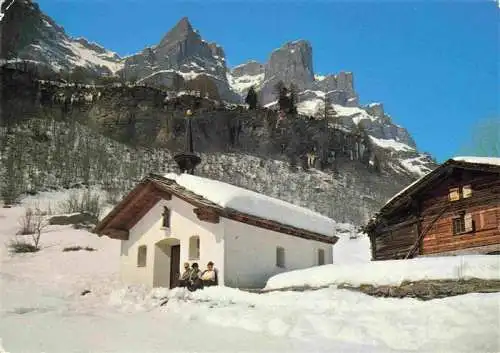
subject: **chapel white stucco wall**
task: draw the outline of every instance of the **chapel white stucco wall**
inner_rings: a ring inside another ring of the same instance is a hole
[[[225,284],[230,287],[249,288],[261,288],[265,286],[267,280],[272,276],[282,272],[310,267],[318,265],[318,249],[323,249],[325,253],[325,264],[333,264],[333,245],[315,241],[309,240],[252,226],[239,222],[223,218],[225,237]],[[276,267],[276,247],[281,247],[285,249],[285,268]]]
[[[144,284],[150,286],[168,286],[170,274],[170,254],[167,247],[171,245],[180,244],[180,271],[184,262],[198,262],[202,271],[206,266],[206,262],[213,261],[219,272],[219,282],[223,285],[224,273],[224,231],[222,223],[214,224],[200,221],[193,212],[194,206],[174,196],[169,200],[160,200],[129,232],[129,240],[121,241],[121,277],[124,282],[134,284]],[[191,236],[200,236],[200,259],[188,260],[189,250],[189,240]],[[145,267],[137,267],[138,248],[142,245],[147,245],[147,259]],[[162,215],[164,205],[171,210],[170,228],[162,228]]]

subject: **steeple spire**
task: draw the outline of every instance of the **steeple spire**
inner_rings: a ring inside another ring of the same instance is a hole
[[[185,152],[175,155],[174,159],[177,163],[182,174],[183,173],[187,173],[193,175],[195,167],[201,162],[201,158],[194,153],[194,146],[192,132],[192,120],[191,116],[192,114],[189,109],[186,113],[186,122],[185,145]]]

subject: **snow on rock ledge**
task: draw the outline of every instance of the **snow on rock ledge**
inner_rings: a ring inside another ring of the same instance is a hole
[[[383,285],[398,285],[404,281],[477,278],[486,279],[500,279],[500,257],[495,255],[468,255],[464,256],[419,258],[407,260],[398,260],[380,261],[363,264],[328,265],[293,271],[276,275],[269,279],[265,288],[266,290],[296,287],[320,287],[345,283],[357,286],[362,284]]]
[[[310,231],[329,236],[335,236],[335,221],[325,216],[305,208],[294,205],[293,204],[229,184],[214,180],[186,174],[174,174],[171,173],[164,175],[165,178],[173,180],[178,184],[196,194],[201,196],[214,203],[222,207],[234,209],[241,212],[266,219],[268,219]]]

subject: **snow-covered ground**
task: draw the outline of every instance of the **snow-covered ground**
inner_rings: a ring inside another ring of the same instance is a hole
[[[316,291],[257,294],[223,287],[210,288],[193,293],[177,290],[156,289],[152,291],[138,286],[127,286],[119,281],[119,242],[105,237],[101,238],[82,230],[75,230],[68,226],[50,226],[42,236],[42,250],[33,254],[8,254],[5,246],[19,228],[17,221],[23,213],[23,207],[0,209],[0,349],[10,353],[29,352],[291,352],[496,352],[500,350],[498,339],[499,328],[499,294],[473,294],[423,302],[413,299],[383,299],[338,289],[334,286]],[[339,259],[338,271],[348,271],[349,266],[360,266],[372,275],[377,272],[368,261],[365,237],[351,238],[349,226],[337,224],[340,234],[345,234],[338,243],[339,248],[356,254]],[[416,275],[426,264],[414,269],[400,261],[389,265],[393,271]],[[91,246],[97,251],[62,252],[63,248],[70,245]],[[495,271],[495,265],[483,260],[471,261],[466,272],[484,262],[487,271]],[[82,290],[91,290],[89,294],[81,296]],[[448,263],[443,260],[440,264],[444,268]],[[166,305],[159,305],[168,297]],[[455,276],[452,268],[448,275]],[[53,200],[62,198],[58,194]]]
[[[396,260],[369,262],[363,264],[357,263],[327,265],[283,273],[270,278],[266,286],[267,289],[275,289],[300,286],[318,287],[344,283],[355,285],[367,284],[382,285],[397,285],[406,280],[466,279],[475,278],[500,280],[500,262],[498,256],[484,255],[468,255],[470,256],[433,257],[405,260]]]

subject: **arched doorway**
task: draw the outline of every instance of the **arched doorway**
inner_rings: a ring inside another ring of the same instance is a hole
[[[170,238],[159,241],[155,245],[155,254],[153,274],[153,287],[162,287],[173,288],[177,286],[180,270],[180,239]]]

